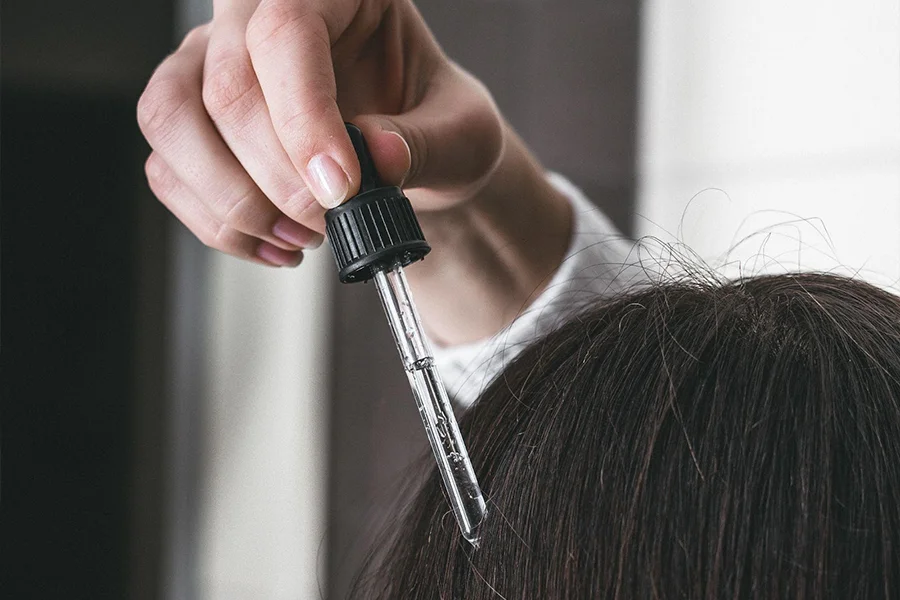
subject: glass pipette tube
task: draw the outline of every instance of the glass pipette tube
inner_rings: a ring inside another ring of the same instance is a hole
[[[413,302],[403,268],[399,263],[389,268],[375,271],[374,281],[398,349],[443,482],[446,493],[464,538],[477,548],[479,544],[478,530],[486,515],[486,504],[477,480],[443,383],[434,363],[433,353],[423,331],[417,310]]]

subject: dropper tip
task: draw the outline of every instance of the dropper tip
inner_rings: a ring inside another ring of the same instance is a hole
[[[355,125],[351,123],[344,123],[360,165],[361,174],[360,193],[381,187],[381,181],[365,139],[360,129]]]
[[[480,536],[475,535],[474,533],[468,532],[463,532],[462,534],[464,539],[472,545],[475,550],[478,550],[480,547]]]

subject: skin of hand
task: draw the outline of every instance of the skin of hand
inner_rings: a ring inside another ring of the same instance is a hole
[[[404,185],[434,250],[426,260],[408,269],[411,285],[419,297],[425,326],[437,341],[449,344],[475,340],[495,332],[509,322],[559,264],[566,247],[571,217],[567,202],[548,185],[540,166],[504,121],[484,86],[445,56],[410,0],[215,0],[213,21],[191,31],[178,48],[155,71],[138,103],[138,124],[153,150],[144,167],[155,196],[208,247],[269,266],[296,266],[305,251],[323,242],[325,210],[338,205],[357,191],[361,173],[343,123],[351,120],[362,130],[384,182]]]

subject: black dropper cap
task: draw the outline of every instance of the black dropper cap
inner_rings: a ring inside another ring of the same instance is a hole
[[[359,193],[338,207],[329,210],[325,213],[326,233],[332,248],[342,284],[372,279],[377,271],[391,268],[397,265],[404,266],[423,258],[431,249],[424,237],[410,202],[398,186],[384,186],[379,177],[361,131],[354,125],[346,123],[346,127],[359,161],[361,169],[361,183]]]

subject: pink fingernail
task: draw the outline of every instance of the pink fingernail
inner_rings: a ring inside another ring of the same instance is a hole
[[[325,154],[318,154],[311,159],[307,165],[308,183],[313,194],[321,204],[327,208],[337,207],[346,197],[349,190],[349,182],[347,176],[338,164],[329,156]]]
[[[302,253],[298,251],[293,251],[284,250],[266,242],[261,242],[256,251],[256,256],[271,264],[281,266],[296,266],[302,261]]]
[[[324,239],[322,235],[296,222],[285,215],[281,215],[276,221],[272,230],[273,235],[283,241],[300,248],[313,249],[319,247],[323,243]]]

